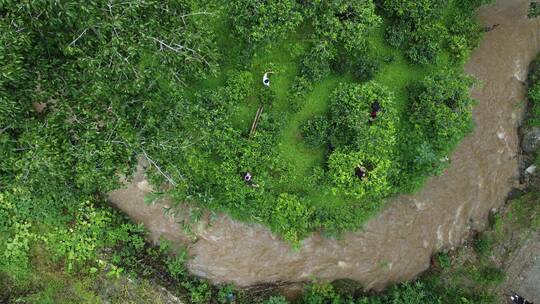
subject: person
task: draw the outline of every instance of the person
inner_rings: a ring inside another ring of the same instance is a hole
[[[270,86],[270,82],[269,75],[274,73],[272,72],[266,72],[265,74],[264,72],[263,79],[263,85],[267,86],[268,87]]]
[[[374,121],[381,110],[380,102],[376,101],[371,104],[371,109],[369,122],[370,126]]]
[[[361,180],[367,177],[367,170],[364,166],[358,165],[355,170],[355,175]]]
[[[510,297],[512,304],[535,304],[526,300],[521,296],[515,293],[513,293]]]
[[[250,184],[252,181],[252,174],[249,172],[245,172],[245,174],[243,176],[244,181],[248,184]]]
[[[371,106],[372,110],[370,113],[371,118],[375,119],[380,111],[381,111],[381,107],[378,101],[374,101]]]

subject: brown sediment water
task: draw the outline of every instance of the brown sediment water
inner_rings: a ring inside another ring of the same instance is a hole
[[[182,232],[181,225],[171,216],[163,215],[161,203],[148,206],[143,203],[143,197],[149,190],[141,168],[128,188],[115,191],[110,194],[111,201],[135,220],[147,226],[154,240],[161,236],[178,244],[187,244],[193,259],[188,263],[189,271],[218,283],[232,282],[240,286],[271,282],[298,282],[316,278],[323,281],[345,278],[358,280],[365,288],[381,289],[393,282],[410,280],[429,267],[431,255],[440,248],[459,246],[471,229],[481,230],[486,225],[489,211],[502,205],[508,192],[518,181],[518,137],[517,130],[524,106],[527,66],[540,49],[540,19],[526,19],[529,0],[498,0],[496,4],[479,9],[478,18],[486,26],[499,25],[486,34],[479,48],[474,50],[465,70],[483,83],[471,93],[479,102],[474,112],[476,126],[474,132],[463,141],[450,157],[452,164],[441,176],[432,177],[421,191],[413,195],[403,195],[390,200],[382,213],[367,222],[361,231],[347,233],[339,240],[326,238],[316,234],[306,239],[299,250],[293,250],[263,226],[238,222],[225,215],[217,215],[208,227],[200,227],[194,231],[198,241],[192,243]]]

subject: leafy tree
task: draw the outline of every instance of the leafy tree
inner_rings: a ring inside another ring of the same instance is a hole
[[[448,51],[454,60],[463,61],[471,50],[478,45],[481,35],[481,27],[475,19],[473,14],[476,8],[493,1],[466,1],[458,0],[448,3],[439,0],[435,1],[424,0],[420,1],[407,1],[385,0],[381,2],[382,9],[392,22],[387,29],[387,40],[392,46],[405,48],[405,53],[411,62],[425,65],[436,62],[444,51]]]
[[[285,37],[296,29],[302,20],[302,15],[298,10],[296,1],[290,0],[283,0],[267,2],[268,1],[259,1],[241,0],[239,1],[230,1],[231,21],[236,32],[240,36],[252,45],[274,41],[281,39]]]
[[[395,123],[398,119],[395,110],[393,96],[389,90],[374,82],[372,82],[362,85],[341,85],[334,92],[331,97],[332,101],[330,111],[332,128],[331,139],[333,146],[338,147],[352,147],[373,154],[382,153],[386,155],[392,152],[395,142]],[[380,107],[380,111],[375,119],[371,118],[370,113],[373,112],[373,107],[376,102]]]
[[[438,74],[427,76],[424,80],[411,90],[411,108],[410,120],[419,134],[428,139],[433,148],[438,154],[443,155],[449,152],[465,134],[471,131],[473,126],[472,119],[472,108],[475,102],[469,95],[470,88],[473,84],[473,80],[469,77],[451,71],[447,71]]]
[[[365,47],[367,33],[381,22],[381,18],[375,13],[375,6],[373,2],[365,0],[357,1],[346,0],[330,1],[317,0],[304,3],[306,14],[311,18],[311,22],[314,29],[314,34],[317,38],[330,43],[339,43],[348,52],[354,52],[360,50]]]
[[[347,57],[353,54],[365,53],[367,46],[367,41],[366,37],[371,30],[381,23],[381,19],[375,12],[375,6],[372,1],[363,0],[359,1],[342,0],[336,1],[324,1],[323,0],[304,2],[305,14],[308,16],[313,28],[313,40],[317,41],[312,47],[305,59],[303,61],[303,74],[312,80],[318,80],[330,73],[332,64],[338,61],[348,61]]]
[[[409,177],[399,182],[400,186],[409,191],[418,188],[424,181],[427,176],[440,173],[448,163],[448,154],[466,134],[473,129],[472,108],[476,102],[469,96],[469,91],[474,82],[471,78],[455,71],[446,71],[430,75],[416,85],[410,88],[410,95],[411,103],[409,108],[408,131],[400,137],[401,141],[399,145],[403,163],[402,172]]]

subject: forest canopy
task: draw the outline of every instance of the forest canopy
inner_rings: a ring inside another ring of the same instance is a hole
[[[61,225],[110,191],[121,187],[119,176],[133,174],[138,157],[144,157],[151,163],[148,174],[156,189],[164,188],[173,202],[226,213],[240,220],[265,224],[288,241],[297,244],[312,231],[321,230],[330,235],[357,228],[382,208],[385,198],[419,189],[428,176],[441,173],[453,148],[473,128],[471,111],[474,104],[468,93],[474,82],[461,71],[465,60],[481,39],[482,29],[473,16],[475,9],[485,1],[322,0],[232,1],[195,0],[99,1],[5,1],[0,3],[0,198],[24,207],[6,209],[10,216],[23,222],[49,221],[51,225]],[[12,221],[1,221],[0,227],[6,240],[23,230]],[[269,87],[262,83],[264,73],[271,71]]]

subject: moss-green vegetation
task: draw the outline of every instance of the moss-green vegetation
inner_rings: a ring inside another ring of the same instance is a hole
[[[528,12],[528,18],[537,18],[539,15],[540,17],[540,2],[532,1],[531,1]]]
[[[531,64],[529,68],[529,72],[527,84],[528,84],[528,95],[529,107],[527,125],[535,127],[540,127],[540,56],[537,56]]]
[[[0,5],[0,58],[3,62],[0,81],[0,179],[3,189],[23,185],[30,199],[48,197],[55,202],[102,193],[118,188],[118,175],[131,173],[138,155],[144,155],[152,165],[150,176],[155,185],[167,185],[167,194],[177,202],[225,212],[240,220],[264,223],[286,239],[296,244],[315,229],[331,234],[357,228],[381,208],[385,199],[397,193],[418,189],[429,175],[440,173],[452,148],[472,127],[471,111],[473,102],[467,94],[472,83],[461,71],[464,60],[479,41],[481,30],[472,13],[484,1],[293,1],[179,1],[60,3],[4,1]],[[256,128],[250,128],[258,108],[263,110]],[[263,86],[262,75],[270,71],[270,87]],[[245,172],[252,174],[252,181],[244,181]]]
[[[271,291],[261,292],[257,289],[250,291],[237,290],[231,285],[213,286],[206,281],[189,276],[185,270],[183,253],[174,257],[167,253],[167,244],[163,243],[161,247],[151,247],[144,243],[141,228],[128,223],[118,213],[103,207],[87,205],[83,215],[78,212],[71,220],[73,231],[61,244],[46,241],[62,233],[55,230],[40,229],[41,233],[31,227],[26,232],[12,230],[16,240],[28,246],[11,246],[0,253],[11,258],[2,260],[0,280],[0,301],[10,303],[168,303],[176,297],[188,303],[286,304],[290,303],[305,304],[344,303],[350,304],[431,303],[457,304],[470,303],[501,303],[507,292],[499,287],[506,275],[498,266],[514,260],[513,251],[539,232],[540,226],[540,197],[538,193],[531,193],[511,201],[502,213],[492,215],[490,228],[478,236],[492,240],[486,250],[480,252],[468,246],[449,253],[442,252],[437,255],[431,270],[414,282],[399,284],[391,287],[383,293],[365,295],[358,283],[337,281],[331,284],[309,284],[299,299],[290,302],[282,296]],[[8,202],[14,197],[2,196],[2,213],[8,212],[18,219],[24,212],[15,211]],[[77,248],[77,260],[63,248]],[[168,293],[158,286],[167,287]],[[99,238],[87,237],[96,234]],[[95,225],[99,221],[105,226]],[[69,271],[67,264],[72,265]]]

